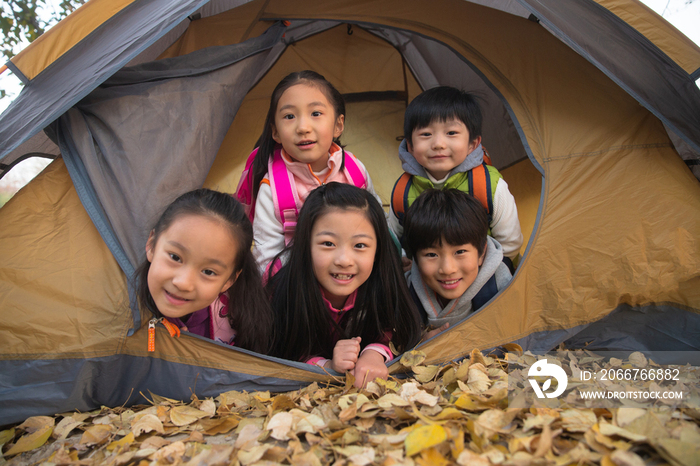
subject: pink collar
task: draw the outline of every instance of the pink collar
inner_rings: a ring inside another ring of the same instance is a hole
[[[357,294],[357,289],[350,294],[347,299],[342,309],[339,310],[333,307],[329,300],[326,297],[322,288],[321,287],[321,292],[324,303],[328,309],[336,313],[345,312],[354,308],[355,303]]]

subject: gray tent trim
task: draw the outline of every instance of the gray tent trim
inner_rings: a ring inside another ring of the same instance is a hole
[[[20,422],[31,416],[48,415],[68,411],[88,411],[104,406],[119,406],[135,404],[150,392],[170,398],[181,399],[185,393],[194,393],[199,397],[217,397],[220,393],[232,390],[285,392],[302,388],[309,383],[270,376],[259,376],[188,364],[172,362],[157,358],[117,354],[112,356],[92,358],[12,360],[0,361],[0,371],[3,375],[3,382],[0,388],[0,426]],[[316,373],[323,373],[320,368],[307,364],[255,355],[289,366]],[[131,393],[131,397],[123,398],[124,393]],[[231,351],[238,350],[231,346]]]
[[[9,60],[5,63],[5,64],[10,71],[17,76],[24,85],[26,85],[29,83],[29,79],[14,65],[14,63]]]
[[[566,342],[567,346],[595,350],[604,350],[610,348],[620,350],[641,351],[645,352],[652,351],[700,352],[700,314],[697,309],[683,308],[677,303],[652,303],[640,306],[620,305],[612,312],[596,322],[587,325]],[[677,330],[683,328],[683,333]],[[686,363],[682,360],[677,363]]]
[[[526,5],[548,30],[600,70],[695,149],[700,152],[700,113],[696,111],[700,106],[700,92],[689,75],[645,37],[612,13],[592,0],[565,2],[558,0],[519,0],[521,4]],[[687,99],[677,99],[680,88]],[[601,35],[607,37],[604,46],[599,39]]]
[[[134,2],[95,30],[84,40],[63,55],[27,84],[20,94],[2,115],[3,122],[14,122],[0,126],[0,140],[5,141],[0,152],[0,160],[22,143],[64,113],[101,83],[162,36],[209,0],[182,0],[175,2],[168,0],[152,0],[148,2]]]

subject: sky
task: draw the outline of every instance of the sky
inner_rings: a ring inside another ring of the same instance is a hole
[[[685,0],[642,0],[643,3],[662,16],[697,44],[700,45],[700,0],[689,1]],[[27,182],[47,164],[44,160],[30,159],[21,163],[0,180],[0,191],[7,185],[23,185]],[[21,87],[19,80],[8,70],[0,75],[0,88],[6,90],[8,97],[0,100],[0,114],[7,107],[20,91]],[[55,8],[61,0],[47,0],[48,8]],[[697,82],[700,87],[700,78]]]

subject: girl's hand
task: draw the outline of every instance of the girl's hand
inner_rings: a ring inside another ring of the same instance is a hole
[[[357,361],[355,368],[352,372],[355,377],[355,381],[354,385],[359,388],[365,387],[367,383],[375,380],[375,378],[379,378],[386,379],[388,376],[388,369],[385,363],[384,358],[381,354],[371,349],[364,352]]]
[[[333,356],[331,364],[331,368],[337,372],[342,373],[354,369],[358,360],[360,349],[360,345],[361,337],[355,337],[351,339],[339,340],[334,347]]]

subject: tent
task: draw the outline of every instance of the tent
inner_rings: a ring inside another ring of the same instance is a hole
[[[366,164],[384,202],[401,170],[396,154],[405,104],[424,88],[449,84],[479,93],[485,109],[484,143],[515,196],[527,246],[512,283],[476,314],[422,345],[430,364],[462,358],[473,348],[486,349],[514,341],[531,350],[547,350],[561,343],[592,348],[651,350],[698,350],[700,339],[700,184],[689,168],[700,160],[700,92],[693,81],[700,76],[700,49],[658,16],[636,0],[402,0],[329,1],[287,0],[91,0],[34,42],[6,65],[26,83],[22,93],[0,117],[0,169],[4,173],[26,156],[41,154],[57,159],[0,210],[0,420],[10,424],[31,415],[136,403],[146,391],[181,399],[235,389],[286,391],[330,377],[317,367],[258,355],[186,334],[176,340],[158,326],[155,353],[147,353],[147,312],[138,308],[128,279],[141,259],[148,230],[163,207],[180,193],[203,185],[233,193],[246,157],[260,133],[272,88],[287,72],[310,68],[324,74],[347,97],[348,111],[344,144]],[[395,359],[389,371],[401,370]]]

